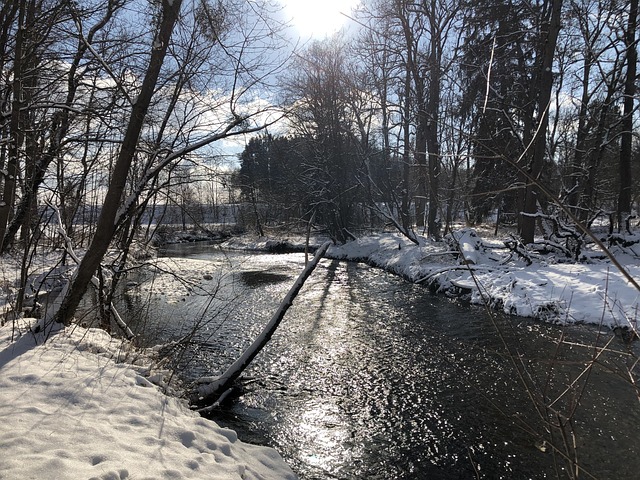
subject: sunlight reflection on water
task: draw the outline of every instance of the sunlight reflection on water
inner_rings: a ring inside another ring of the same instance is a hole
[[[275,446],[303,479],[349,479],[476,478],[477,467],[482,478],[555,478],[552,457],[536,448],[535,438],[515,425],[523,423],[539,431],[543,430],[492,325],[480,308],[462,306],[381,272],[360,265],[323,261],[301,292],[272,341],[248,369],[242,394],[227,410],[215,413],[213,419],[238,431],[241,439]],[[196,353],[190,375],[214,374],[229,364],[260,330],[275,309],[302,265],[303,255],[274,256],[237,254],[240,270],[255,273],[236,276],[239,299],[226,321]],[[605,473],[605,478],[630,478],[640,468],[635,427],[640,421],[637,407],[624,411],[629,398],[633,399],[623,382],[612,374],[593,371],[593,386],[581,400],[589,414],[575,418],[583,439],[586,465]],[[574,378],[592,354],[587,349],[563,349],[552,378],[547,377],[548,359],[553,358],[559,328],[515,318],[501,318],[504,332],[522,361],[557,394],[569,378]],[[611,434],[617,435],[615,446],[630,455],[630,461],[616,466],[610,458]],[[594,329],[576,327],[567,332],[578,341],[589,341]]]

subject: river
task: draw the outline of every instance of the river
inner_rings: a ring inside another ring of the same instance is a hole
[[[210,415],[216,422],[235,430],[244,441],[274,446],[302,479],[512,479],[567,478],[563,443],[574,445],[580,467],[598,478],[634,479],[640,468],[640,404],[623,375],[639,348],[614,337],[609,347],[619,352],[601,354],[592,369],[584,369],[612,334],[589,326],[561,327],[499,314],[492,319],[483,309],[440,296],[377,269],[360,264],[323,260],[297,298],[272,340],[246,372],[233,402]],[[219,275],[217,301],[193,294],[174,303],[163,301],[160,292],[151,299],[131,294],[123,300],[129,317],[138,311],[138,324],[155,333],[149,338],[155,342],[183,335],[195,321],[201,323],[192,346],[181,359],[186,381],[201,375],[218,375],[261,330],[303,266],[303,254],[270,255],[220,251],[211,246],[181,246],[167,250],[164,255],[208,261]],[[564,440],[555,432],[556,456],[547,442],[543,417],[555,422],[559,417],[535,409],[533,398],[543,398],[563,415],[576,407]],[[527,391],[518,375],[535,387]]]

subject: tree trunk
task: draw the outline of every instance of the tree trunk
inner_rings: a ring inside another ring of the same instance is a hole
[[[12,106],[10,122],[10,140],[6,170],[2,173],[4,177],[4,186],[0,203],[0,251],[2,248],[2,244],[6,231],[10,215],[13,208],[15,197],[16,179],[18,171],[18,157],[24,136],[22,132],[23,77],[26,60],[23,54],[25,45],[27,8],[26,0],[20,0],[18,8],[18,22],[15,46],[12,93]]]
[[[585,166],[584,161],[586,150],[586,142],[588,134],[587,122],[589,97],[589,87],[590,81],[592,56],[589,50],[585,55],[585,64],[583,72],[582,85],[582,93],[579,111],[575,145],[573,155],[573,159],[569,175],[569,194],[566,201],[576,215],[579,214],[580,187],[584,182],[580,180],[584,177]]]
[[[626,60],[627,65],[624,94],[624,109],[622,121],[622,132],[619,165],[620,186],[617,213],[618,232],[622,231],[627,217],[631,214],[631,207],[632,171],[631,167],[633,139],[633,121],[635,86],[637,67],[637,59],[636,36],[638,9],[638,0],[631,0],[630,4],[627,30],[625,34]]]
[[[439,200],[440,154],[440,147],[438,135],[438,124],[440,113],[441,69],[441,51],[440,42],[442,41],[440,28],[436,20],[436,5],[432,0],[429,18],[431,29],[429,58],[428,62],[429,76],[429,83],[427,103],[427,118],[425,135],[428,152],[428,169],[429,201],[427,226],[429,235],[439,241],[441,233],[441,226],[438,220]]]
[[[403,153],[402,158],[403,162],[402,171],[402,196],[400,216],[401,216],[401,224],[405,231],[409,231],[412,229],[411,206],[411,180],[410,140],[410,94],[411,90],[410,85],[410,73],[407,69],[405,73],[404,90],[404,94],[403,117],[402,121],[403,129]]]
[[[116,161],[93,239],[75,274],[71,284],[54,318],[57,323],[69,324],[92,278],[104,256],[115,233],[116,217],[125,189],[127,177],[136,151],[138,140],[151,99],[162,67],[174,26],[178,17],[182,0],[162,0],[162,20],[153,43],[150,61],[138,96],[133,106],[131,116],[125,134],[120,152]]]
[[[284,317],[288,309],[304,284],[306,280],[311,274],[331,244],[331,242],[326,242],[317,250],[312,260],[305,267],[262,332],[237,360],[219,377],[214,381],[199,389],[199,398],[197,402],[201,404],[206,403],[213,403],[219,400],[221,395],[223,395],[268,342],[271,338]]]
[[[561,25],[562,0],[549,0],[552,2],[550,19],[545,26],[546,32],[543,49],[538,91],[538,123],[533,142],[533,151],[528,169],[529,178],[527,180],[527,186],[525,191],[523,211],[521,215],[521,236],[525,245],[533,242],[535,230],[535,214],[537,210],[538,198],[537,200],[538,190],[531,180],[539,181],[544,164],[546,149],[546,137],[549,120],[549,108],[553,84],[553,63],[557,40]]]
[[[415,163],[417,182],[417,193],[415,202],[416,214],[416,226],[424,228],[427,209],[427,137],[426,133],[428,120],[426,113],[421,106],[417,119],[416,126]]]

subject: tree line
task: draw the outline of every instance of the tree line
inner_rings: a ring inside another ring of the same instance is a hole
[[[352,15],[357,32],[315,41],[298,54],[287,74],[281,76],[281,96],[288,111],[286,132],[253,138],[240,156],[241,167],[236,182],[249,209],[253,209],[256,222],[313,221],[342,242],[371,219],[360,213],[362,205],[415,240],[415,228],[437,239],[450,230],[454,220],[463,216],[469,224],[479,224],[497,215],[499,221],[514,221],[524,244],[533,243],[536,232],[547,235],[575,232],[575,223],[590,225],[600,218],[618,231],[626,230],[638,203],[637,1],[599,0],[400,0],[386,1],[370,0]]]

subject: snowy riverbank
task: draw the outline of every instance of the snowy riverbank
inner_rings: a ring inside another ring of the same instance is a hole
[[[589,261],[575,262],[557,254],[531,254],[531,265],[507,249],[500,238],[469,236],[470,230],[462,230],[455,233],[457,240],[466,234],[465,243],[473,248],[466,255],[474,260],[471,265],[464,265],[458,252],[448,242],[423,242],[419,247],[400,235],[392,233],[366,236],[344,245],[332,246],[326,256],[336,259],[362,261],[404,277],[409,281],[423,283],[447,295],[460,295],[476,304],[481,304],[484,297],[492,307],[510,314],[563,323],[586,323],[636,330],[640,294],[599,251],[585,251]],[[234,238],[222,245],[231,248],[245,248],[258,250],[276,242],[265,238],[260,239]],[[640,279],[640,260],[623,251],[613,251],[633,278]],[[285,244],[301,246],[302,239],[289,239]]]
[[[0,446],[0,478],[5,479],[161,479],[294,479],[294,475],[275,450],[243,443],[232,430],[225,429],[189,410],[183,401],[164,394],[154,382],[162,384],[164,372],[150,370],[148,364],[124,343],[113,338],[103,331],[75,326],[52,334],[45,344],[42,334],[19,333],[8,324],[0,327]]]
[[[244,444],[233,431],[222,428],[190,411],[183,401],[162,393],[164,371],[151,369],[149,362],[122,342],[99,330],[75,326],[52,334],[45,344],[42,333],[29,334],[24,320],[16,331],[10,323],[0,327],[0,414],[3,420],[0,430],[0,478],[12,479],[43,478],[81,478],[114,479],[134,478],[283,479],[296,477],[275,450]],[[327,255],[331,258],[366,262],[413,281],[424,283],[446,295],[460,295],[474,303],[482,303],[481,292],[493,307],[509,313],[557,322],[581,322],[636,329],[639,293],[611,264],[595,252],[585,262],[574,262],[560,256],[531,254],[530,265],[508,250],[500,239],[483,239],[466,231],[462,258],[449,242],[413,244],[397,234],[370,235],[341,246],[332,246]],[[216,267],[205,261],[192,260],[175,265],[184,277],[200,281],[214,277]],[[280,240],[233,238],[223,247],[277,251]],[[615,251],[616,256],[634,278],[640,278],[640,261],[628,252]],[[188,286],[163,285],[156,279],[154,286],[167,292],[167,302],[189,293]],[[5,285],[14,284],[19,271],[7,264],[2,269]],[[289,239],[283,247],[299,250],[305,239]],[[43,259],[43,269],[50,263]]]

